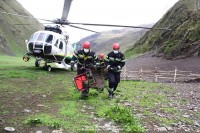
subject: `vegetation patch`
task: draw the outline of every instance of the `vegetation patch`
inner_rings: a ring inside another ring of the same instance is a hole
[[[125,107],[121,106],[116,106],[112,107],[104,112],[106,117],[110,118],[116,122],[121,124],[123,127],[125,132],[131,132],[129,133],[136,132],[144,132],[145,130],[145,129],[140,123],[138,119],[139,118],[136,118],[130,108]]]
[[[36,126],[40,124],[53,128],[57,128],[56,129],[60,128],[63,123],[63,121],[57,118],[50,116],[52,115],[44,114],[39,114],[32,116],[24,121],[24,125],[25,124],[32,126]]]

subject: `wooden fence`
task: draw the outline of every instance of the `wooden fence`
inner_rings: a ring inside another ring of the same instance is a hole
[[[124,80],[139,80],[143,81],[160,82],[187,82],[195,80],[200,79],[200,74],[195,74],[191,72],[193,71],[184,71],[178,70],[176,67],[174,70],[170,71],[167,71],[159,70],[156,66],[154,70],[143,70],[142,68],[138,71],[127,71],[125,66],[121,73],[121,79]]]

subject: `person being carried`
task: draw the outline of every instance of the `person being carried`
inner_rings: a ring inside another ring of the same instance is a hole
[[[114,90],[115,92],[117,88],[120,81],[120,76],[122,67],[125,65],[125,57],[123,53],[121,52],[120,51],[120,44],[118,43],[114,43],[112,47],[113,48],[113,52],[112,50],[107,56],[106,59],[108,63],[107,67],[108,71],[109,85],[108,91],[109,95],[109,98],[113,98],[114,96]]]
[[[76,60],[77,62],[77,75],[78,75],[88,72],[89,69],[90,71],[91,66],[96,64],[97,60],[97,55],[96,57],[95,51],[94,53],[91,49],[91,43],[87,41],[83,43],[82,47],[83,48],[75,52],[71,60],[71,64],[74,64]],[[88,86],[84,88],[82,92],[82,96],[83,98],[88,97],[89,93],[89,86]]]
[[[102,52],[99,56],[98,61],[98,63],[96,63],[97,67],[101,68],[105,68],[106,66],[106,60],[104,58],[104,54]]]
[[[100,77],[104,87],[100,88],[99,87],[99,92],[102,92],[104,89],[106,85],[106,81],[108,78],[108,74],[107,70],[106,66],[107,68],[107,63],[104,57],[104,55],[102,52],[98,57],[98,62],[96,64],[96,68]]]

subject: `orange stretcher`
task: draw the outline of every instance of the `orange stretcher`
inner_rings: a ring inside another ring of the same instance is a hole
[[[75,86],[76,86],[79,91],[84,91],[84,88],[86,88],[86,86],[88,83],[88,76],[87,75],[89,74],[85,73],[82,73],[84,74],[77,75],[74,79]]]
[[[104,79],[102,79],[98,72],[95,68],[91,68],[91,70],[89,70],[85,73],[78,75],[74,78],[74,83],[78,90],[80,91],[84,91],[84,88],[94,88],[99,89],[104,88]]]

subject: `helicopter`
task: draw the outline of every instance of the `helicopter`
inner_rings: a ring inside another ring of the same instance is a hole
[[[68,41],[69,36],[68,35],[67,33],[63,32],[62,27],[58,25],[52,26],[47,25],[44,30],[38,31],[34,33],[33,34],[28,41],[26,40],[27,47],[27,51],[29,51],[23,56],[23,60],[26,62],[29,61],[30,57],[31,56],[35,57],[35,67],[39,67],[42,60],[46,61],[45,62],[43,68],[44,69],[48,71],[51,71],[52,69],[51,65],[46,64],[49,63],[55,63],[62,64],[65,68],[69,68],[70,66],[70,59],[72,55],[74,50],[72,46]]]
[[[71,67],[70,65],[70,61],[74,51],[74,49],[67,39],[69,39],[69,35],[67,33],[64,29],[65,28],[64,26],[66,25],[75,28],[92,32],[99,34],[101,34],[99,32],[81,27],[77,26],[78,25],[99,26],[117,27],[134,28],[152,29],[159,30],[172,30],[168,28],[153,28],[138,26],[117,25],[109,24],[101,24],[87,23],[83,23],[71,22],[67,20],[68,16],[72,1],[73,0],[64,0],[64,4],[61,19],[49,20],[36,18],[36,19],[45,21],[46,21],[56,25],[53,26],[49,25],[45,26],[44,30],[37,31],[31,36],[29,40],[26,40],[27,49],[27,53],[24,54],[23,59],[25,62],[29,61],[30,57],[31,56],[35,57],[35,67],[40,67],[41,61],[44,60],[44,64],[43,68],[48,71],[52,70],[51,64],[50,66],[49,63],[57,63],[62,65],[65,67]],[[27,16],[5,12],[0,11],[0,13],[22,17],[35,19],[34,17]]]

